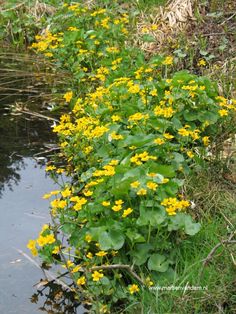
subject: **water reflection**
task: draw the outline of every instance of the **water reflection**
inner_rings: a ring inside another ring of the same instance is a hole
[[[31,157],[35,154],[53,145],[54,141],[53,135],[50,127],[52,123],[50,120],[29,115],[26,116],[19,111],[15,112],[16,107],[21,107],[30,111],[42,113],[50,117],[50,113],[47,109],[49,104],[48,100],[49,91],[53,85],[52,79],[48,83],[47,75],[40,73],[33,58],[27,54],[18,55],[10,53],[0,54],[0,66],[1,70],[0,77],[0,198],[6,187],[12,190],[14,186],[18,184],[20,180],[19,170],[25,168],[24,157]]]
[[[45,283],[45,286],[37,290],[37,293],[34,293],[31,298],[31,302],[36,304],[41,301],[42,297],[44,300],[44,302],[38,309],[43,312],[50,314],[68,314],[87,313],[87,310],[81,306],[81,301],[75,299],[74,293],[71,291],[63,289],[61,285],[57,283],[52,281],[53,282]],[[44,281],[42,284],[44,285]]]
[[[46,308],[49,304],[51,294],[45,289],[49,297],[45,295],[46,299],[41,298],[41,294],[38,295],[38,307],[29,301],[32,291],[32,287],[42,275],[42,271],[18,253],[22,251],[28,254],[26,247],[28,240],[35,237],[43,224],[49,222],[48,204],[42,199],[42,195],[56,188],[52,181],[46,177],[43,165],[38,163],[33,157],[37,154],[53,148],[55,140],[51,131],[51,121],[46,119],[20,113],[15,111],[16,106],[48,116],[51,114],[46,108],[51,105],[47,96],[53,84],[45,79],[46,75],[40,74],[33,62],[33,58],[27,55],[0,54],[0,182],[0,301],[0,313],[13,314],[23,313],[28,314],[46,312]],[[70,298],[65,304],[60,300],[62,308],[58,308],[58,312],[52,312],[52,308],[48,308],[48,313],[59,313],[67,309],[65,305],[70,304]]]

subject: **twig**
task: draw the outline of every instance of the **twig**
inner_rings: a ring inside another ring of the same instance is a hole
[[[59,120],[55,118],[50,117],[40,114],[36,112],[28,111],[17,109],[15,111],[20,113],[24,113],[29,115],[34,116],[41,118],[48,119],[46,120],[51,120],[57,122],[59,122]]]
[[[204,268],[209,262],[212,258],[215,253],[220,246],[223,245],[236,244],[236,240],[232,240],[236,232],[236,231],[235,231],[231,233],[231,234],[227,240],[223,240],[213,247],[212,249],[205,259],[202,260],[202,266],[201,270],[199,274],[198,280],[199,282],[201,278],[203,273]]]
[[[225,24],[225,23],[233,18],[236,14],[236,12],[233,14],[228,18],[219,25],[221,25]]]
[[[60,147],[54,147],[56,148],[51,148],[51,149],[40,152],[33,155],[33,157],[35,157],[49,153],[53,151],[61,150],[60,149]]]
[[[112,264],[114,265],[107,265],[95,266],[91,268],[92,272],[94,270],[102,270],[119,269],[123,269],[127,270],[130,274],[142,284],[145,285],[145,284],[141,278],[134,272],[130,266],[131,265],[116,264]]]
[[[236,240],[224,240],[222,241],[215,246],[210,252],[207,257],[203,260],[203,266],[207,265],[212,258],[214,254],[219,247],[224,244],[226,245],[231,244],[236,244]]]
[[[202,34],[201,36],[207,37],[208,36],[212,36],[225,35],[226,34],[226,32],[221,32],[217,33],[212,33]],[[228,34],[234,35],[234,32],[227,32],[227,33]]]

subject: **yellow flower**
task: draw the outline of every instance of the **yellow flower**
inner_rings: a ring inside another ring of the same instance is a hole
[[[58,254],[60,250],[60,247],[59,246],[55,246],[53,250],[52,249],[52,254]]]
[[[130,294],[134,294],[134,293],[139,291],[140,290],[138,286],[139,285],[134,284],[129,287]]]
[[[162,181],[163,185],[164,184],[169,182],[169,179],[168,178],[164,178]]]
[[[89,196],[93,195],[93,192],[89,190],[85,191],[84,190],[83,194],[88,197]]]
[[[153,96],[157,96],[157,91],[158,90],[154,89],[150,91],[150,95]]]
[[[139,181],[135,181],[133,182],[129,185],[133,188],[138,188],[140,186],[140,182]]]
[[[56,169],[56,167],[52,165],[48,165],[50,166],[47,166],[45,170],[46,172],[51,171]]]
[[[219,113],[221,117],[226,116],[228,115],[228,111],[224,109],[222,109],[217,112]]]
[[[76,203],[73,207],[73,209],[77,211],[81,210],[83,205],[87,203],[87,200],[86,199],[82,197],[83,198],[79,198],[76,202]]]
[[[81,268],[81,266],[80,265],[76,265],[72,270],[71,272],[74,273],[78,272]]]
[[[96,271],[92,273],[92,274],[93,281],[97,281],[95,282],[99,281],[104,275],[100,272]]]
[[[121,210],[122,209],[122,205],[114,205],[113,207],[112,205],[112,210],[116,212]]]
[[[89,234],[88,233],[85,237],[85,241],[89,243],[92,241],[92,236]]]
[[[117,205],[121,205],[125,202],[124,201],[120,199],[121,200],[116,200],[115,203]]]
[[[122,215],[123,218],[127,217],[127,216],[133,212],[133,209],[129,208],[125,210],[124,211]]]
[[[160,145],[164,144],[165,142],[165,140],[160,138],[156,138],[154,141],[155,144]]]
[[[142,188],[143,189],[140,189],[137,193],[137,195],[146,195],[147,194],[147,190]]]
[[[163,62],[161,63],[165,65],[169,65],[173,64],[173,57],[171,56],[167,56]]]
[[[72,193],[70,189],[68,188],[64,189],[66,190],[61,191],[62,196],[65,198],[71,195]]]
[[[174,136],[168,133],[165,133],[163,134],[164,138],[169,139],[173,139],[174,137]]]
[[[131,85],[128,90],[130,93],[135,94],[139,93],[140,89],[140,86],[137,84],[133,84],[135,85]]]
[[[154,191],[157,189],[158,186],[159,185],[155,183],[150,181],[151,182],[147,182],[147,184],[146,184],[148,188]]]
[[[108,255],[107,254],[107,252],[103,251],[100,251],[94,255],[101,257]]]
[[[112,132],[110,135],[111,139],[114,140],[118,140],[123,139],[123,136],[118,134],[115,133],[117,132]]]
[[[194,156],[195,155],[191,152],[193,151],[187,151],[187,155],[189,158],[193,158]]]
[[[63,97],[66,101],[66,102],[70,102],[73,96],[73,92],[72,91],[68,91],[70,92],[65,93]]]
[[[178,130],[178,134],[184,137],[186,137],[190,135],[190,132],[184,128],[182,128]]]
[[[80,277],[77,281],[77,285],[85,285],[86,284],[86,280],[85,276]]]
[[[106,207],[109,206],[110,206],[110,202],[108,201],[104,201],[103,200],[102,205]]]
[[[92,259],[93,258],[93,254],[90,252],[88,252],[86,256],[87,258]]]
[[[121,117],[118,115],[112,115],[111,118],[113,122],[116,122],[121,120]]]
[[[210,141],[208,136],[204,136],[202,139],[204,146],[208,146],[210,142]]]
[[[205,66],[206,65],[206,61],[204,59],[200,59],[197,64],[199,66]]]
[[[149,287],[153,286],[155,284],[151,281],[150,277],[147,277],[145,281],[146,285]]]

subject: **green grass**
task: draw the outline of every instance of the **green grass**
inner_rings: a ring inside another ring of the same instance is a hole
[[[206,313],[223,313],[232,314],[236,312],[235,265],[232,256],[236,259],[236,249],[235,244],[227,245],[221,245],[212,256],[208,264],[204,266],[203,262],[215,246],[223,240],[227,240],[232,232],[235,232],[236,216],[234,212],[236,200],[236,194],[223,182],[206,172],[194,176],[188,180],[187,193],[189,197],[195,201],[196,206],[192,213],[202,223],[202,227],[199,233],[192,237],[185,239],[177,239],[176,256],[177,263],[173,266],[175,274],[165,281],[160,274],[158,284],[161,286],[168,286],[183,287],[183,290],[174,290],[166,291],[162,290],[142,291],[142,299],[139,305],[134,305],[127,309],[127,313],[153,313],[157,314],[170,313],[182,314],[197,313],[201,314]],[[196,291],[184,289],[185,285],[193,287],[203,287],[203,290]]]

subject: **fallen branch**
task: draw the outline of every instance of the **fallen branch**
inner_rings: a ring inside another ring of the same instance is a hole
[[[201,270],[199,274],[198,281],[199,282],[202,276],[204,268],[209,262],[213,257],[218,248],[222,245],[225,245],[236,244],[236,240],[232,240],[236,232],[236,231],[235,231],[231,233],[231,234],[227,240],[223,240],[216,245],[214,246],[205,259],[202,260],[202,266]]]
[[[40,152],[33,155],[33,157],[35,157],[46,154],[51,152],[60,150],[60,147],[57,147],[53,148]]]
[[[41,118],[54,121],[57,122],[59,122],[59,120],[55,118],[49,117],[45,115],[37,113],[37,112],[28,111],[19,109],[14,110],[17,112],[26,114],[40,118]]]
[[[224,245],[232,244],[236,244],[236,240],[224,240],[222,241],[215,246],[210,252],[207,257],[203,260],[203,266],[207,265],[212,258],[216,251],[221,245],[226,244]]]
[[[116,264],[112,264],[114,265],[107,265],[95,266],[91,268],[92,271],[97,270],[105,270],[120,269],[124,269],[128,271],[132,276],[142,284],[145,285],[145,284],[141,278],[134,272],[130,266],[131,265]]]

